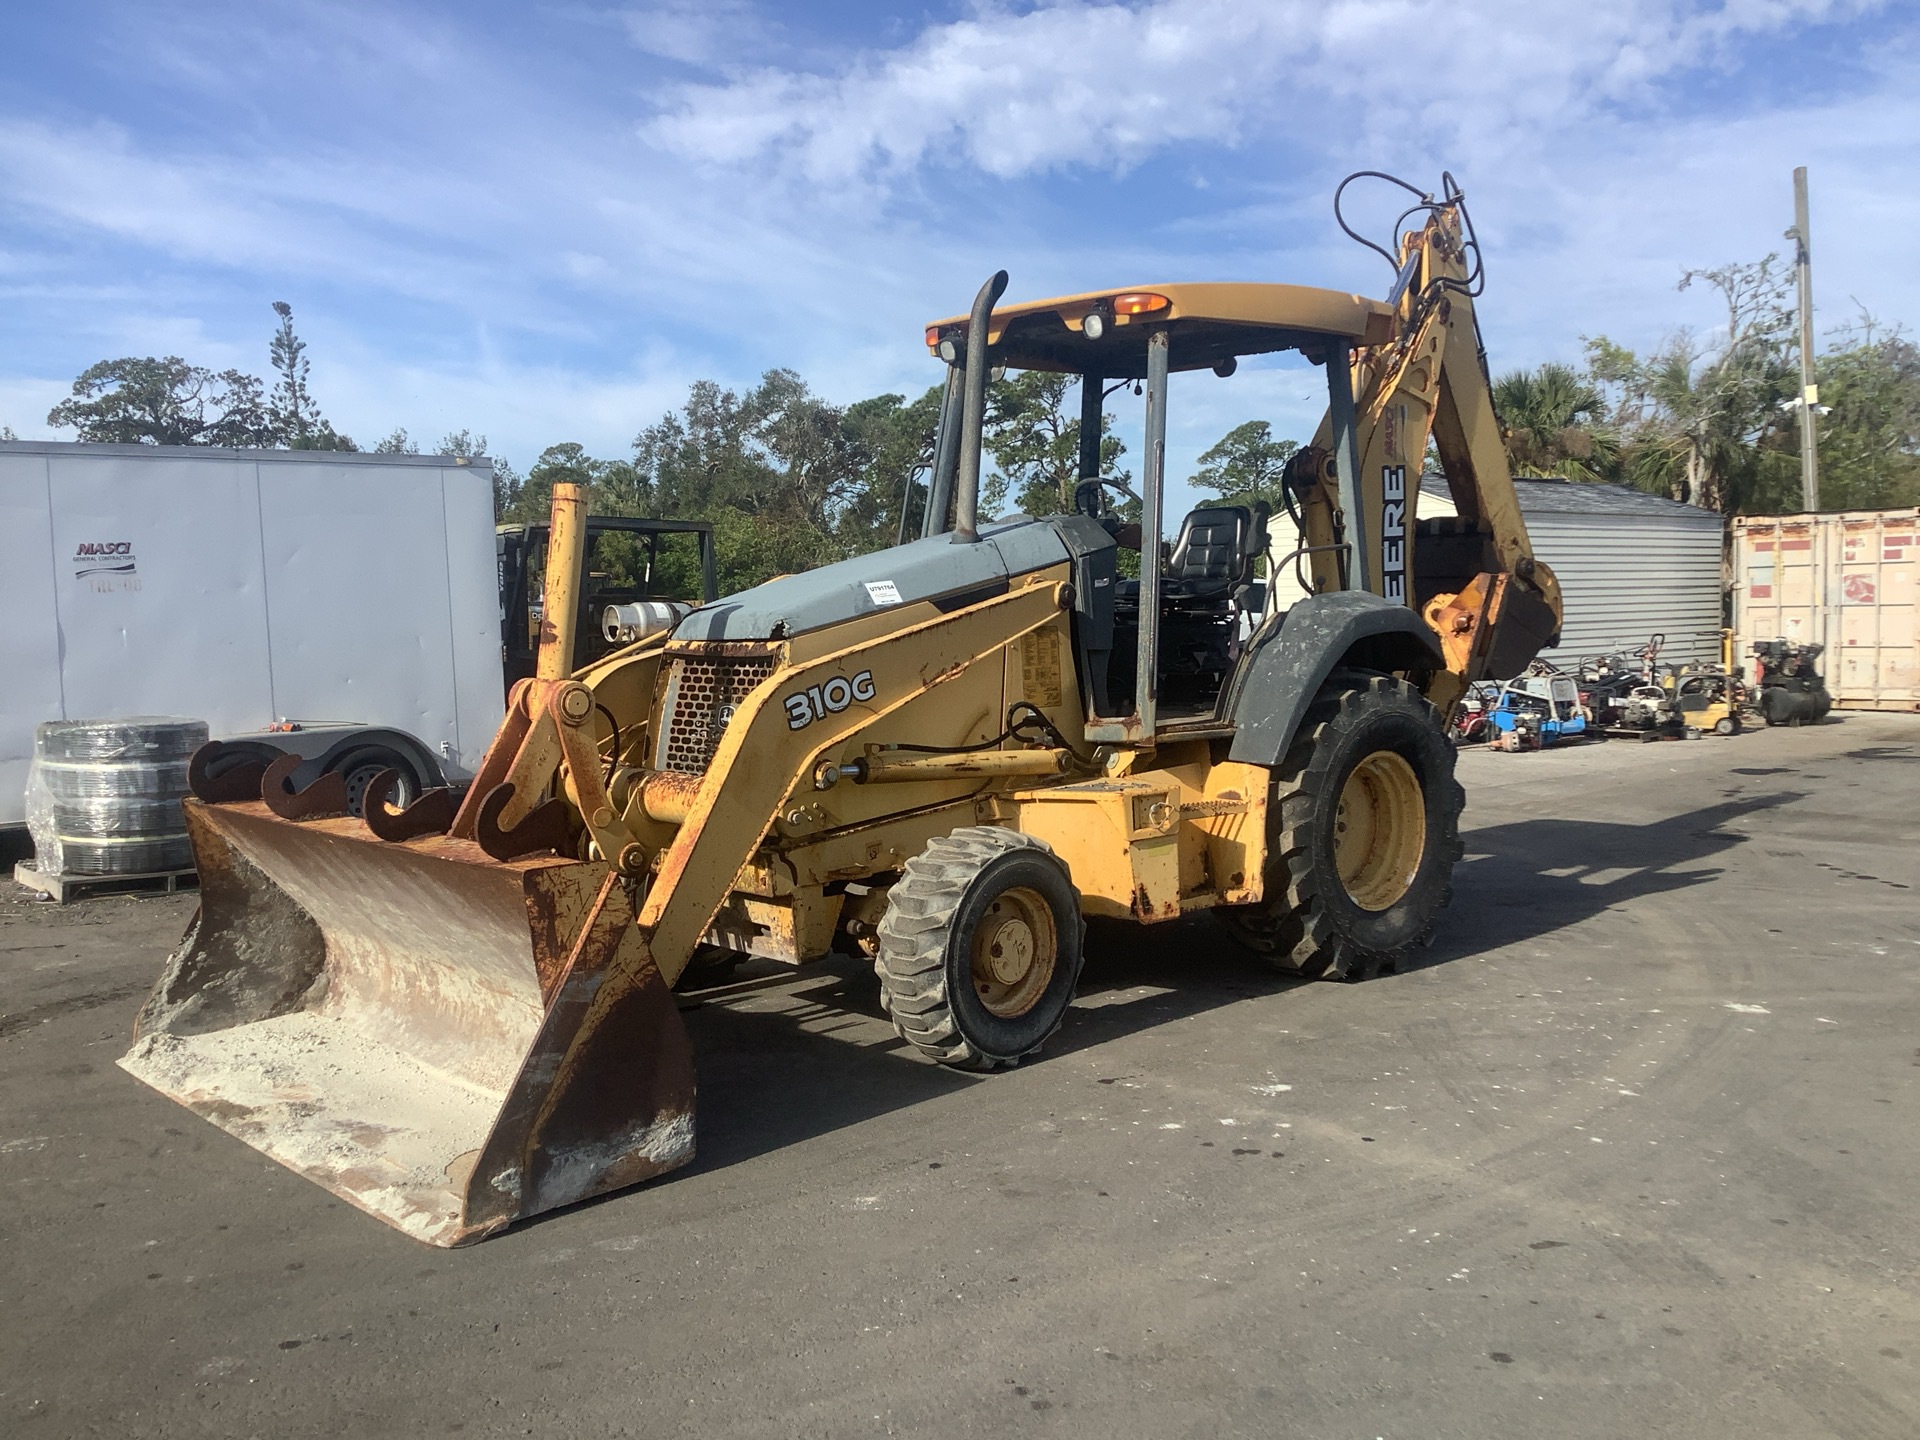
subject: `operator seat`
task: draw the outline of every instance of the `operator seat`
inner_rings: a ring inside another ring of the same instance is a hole
[[[1266,549],[1267,506],[1252,508],[1244,506],[1215,506],[1195,508],[1184,519],[1163,576],[1162,594],[1168,601],[1205,604],[1226,599],[1252,580],[1256,558]]]
[[[1167,611],[1182,613],[1224,612],[1227,600],[1240,598],[1253,581],[1255,560],[1267,549],[1268,507],[1263,501],[1255,506],[1204,506],[1186,515],[1163,571],[1160,600]],[[1122,612],[1138,612],[1140,581],[1122,578],[1115,587],[1116,602]]]
[[[1213,709],[1238,655],[1239,634],[1257,589],[1253,578],[1256,558],[1266,550],[1268,508],[1264,503],[1253,506],[1202,506],[1186,515],[1161,571],[1158,657],[1164,714],[1190,718]],[[1139,580],[1116,581],[1112,659],[1106,679],[1108,691],[1123,698],[1134,690],[1133,663],[1141,617]]]

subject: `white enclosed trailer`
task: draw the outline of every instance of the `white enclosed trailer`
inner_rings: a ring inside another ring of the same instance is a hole
[[[35,726],[47,720],[170,714],[206,720],[216,738],[248,740],[309,758],[296,784],[327,768],[351,774],[394,762],[421,786],[468,780],[503,717],[503,680],[490,464],[482,458],[0,441],[0,827],[21,825]]]

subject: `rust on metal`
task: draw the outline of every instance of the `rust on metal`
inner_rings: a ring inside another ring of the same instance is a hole
[[[191,807],[200,859],[217,877],[201,919],[167,967],[123,1068],[349,1202],[430,1244],[466,1244],[525,1217],[646,1179],[685,1163],[694,1152],[692,1049],[669,991],[772,826],[799,769],[922,694],[920,667],[945,680],[983,659],[997,666],[1008,637],[1051,618],[1023,591],[856,648],[883,699],[870,713],[835,713],[803,737],[792,732],[769,684],[758,685],[727,724],[688,814],[644,892],[603,860],[567,858],[581,840],[569,796],[589,802],[588,824],[616,830],[590,733],[574,727],[569,751],[551,708],[562,676],[522,687],[452,832],[386,844],[359,818],[316,818],[290,825],[263,802]],[[825,947],[843,901],[812,886],[789,906],[798,954]],[[838,651],[781,672],[803,686],[847,660]],[[285,773],[272,773],[285,806]]]
[[[1228,792],[1216,797],[1181,803],[1178,808],[1179,817],[1182,821],[1246,814],[1250,810],[1249,801],[1237,794]]]
[[[264,877],[258,868],[228,842],[211,817],[233,811],[267,814],[259,800],[223,804],[218,811],[196,798],[182,803],[198,874],[200,905],[189,930],[136,1021],[136,1037],[162,1029],[189,1035],[220,1030],[237,1023],[284,1014],[298,1008],[320,980],[325,960],[324,939],[309,915]]]
[[[475,839],[484,853],[496,860],[507,861],[542,852],[563,852],[570,847],[571,833],[567,805],[556,798],[549,798],[533,808],[518,824],[504,828],[499,823],[502,812],[513,802],[515,787],[511,781],[496,785],[481,801],[475,823]]]
[[[857,763],[861,783],[917,782],[922,780],[951,778],[1052,776],[1065,772],[1072,760],[1072,753],[1062,747],[1018,750],[989,750],[949,755],[905,755],[870,747],[864,759]]]
[[[259,800],[267,765],[252,752],[218,741],[210,741],[196,749],[189,761],[188,774],[189,789],[196,798],[209,803],[221,803]],[[216,774],[212,768],[221,765]]]
[[[454,817],[455,807],[452,791],[447,786],[429,789],[410,805],[400,809],[390,809],[390,800],[401,779],[397,770],[385,768],[366,785],[362,800],[363,819],[368,829],[380,839],[390,842],[402,842],[424,835],[446,833]]]
[[[666,649],[665,658],[737,658],[778,659],[784,647],[783,641],[674,641]]]
[[[337,772],[324,773],[303,789],[294,791],[291,778],[304,760],[297,755],[282,755],[267,766],[261,779],[259,797],[272,813],[287,821],[305,821],[342,816],[349,812],[344,778]]]
[[[700,775],[674,771],[657,771],[647,775],[640,788],[640,802],[645,813],[651,818],[665,824],[682,824],[691,812],[703,779]]]
[[[507,779],[531,725],[528,693],[533,683],[531,679],[521,679],[510,690],[502,724],[477,770],[451,826],[451,833],[458,837],[472,839],[480,802],[496,787]]]
[[[574,667],[573,627],[586,547],[585,485],[561,480],[553,485],[543,594],[544,598],[535,679],[550,684],[566,682]]]
[[[576,876],[554,878],[551,883],[529,888],[526,898],[530,927],[531,949],[543,1004],[550,1004],[564,977],[575,940],[576,921],[594,897],[593,886]]]
[[[635,840],[633,834],[618,822],[616,811],[605,784],[604,761],[585,722],[593,713],[594,701],[590,689],[574,682],[558,685],[548,694],[547,703],[553,732],[566,765],[567,787],[579,815],[601,858],[617,862]]]
[[[556,995],[520,1073],[539,1082],[518,1084],[474,1168],[469,1190],[469,1222],[477,1226],[496,1216],[499,1224],[635,1184],[684,1164],[693,1157],[695,1086],[691,1043],[665,980],[633,923],[633,914],[617,875],[605,874],[568,958]]]
[[[413,1237],[442,1247],[475,1241],[521,1218],[653,1177],[692,1158],[694,1087],[690,1040],[633,919],[626,888],[605,864],[554,858],[493,862],[474,843],[440,835],[386,845],[349,817],[289,825],[258,802],[213,806],[191,800],[185,806],[203,880],[202,909],[146,1005],[122,1068],[278,1161]]]
[[[511,693],[508,713],[485,757],[452,824],[451,833],[458,838],[477,838],[481,808],[500,786],[510,784],[515,799],[504,808],[492,811],[493,829],[513,831],[551,788],[555,770],[562,757],[561,742],[549,704],[556,690],[572,682],[535,679],[518,682]]]

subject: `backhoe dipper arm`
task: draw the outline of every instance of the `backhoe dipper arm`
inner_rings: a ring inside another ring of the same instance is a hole
[[[1383,346],[1355,348],[1351,360],[1359,470],[1360,524],[1351,524],[1340,503],[1332,414],[1322,420],[1312,448],[1293,465],[1289,481],[1303,500],[1303,544],[1324,547],[1309,553],[1315,591],[1340,590],[1362,575],[1369,591],[1420,610],[1439,635],[1456,693],[1472,680],[1516,675],[1560,629],[1561,593],[1550,569],[1535,557],[1518,502],[1480,348],[1457,204],[1443,204],[1402,241],[1398,336]],[[1445,535],[1426,535],[1436,551],[1421,564],[1422,529],[1414,522],[1430,436],[1461,520]],[[1340,545],[1364,547],[1357,566],[1343,554]]]

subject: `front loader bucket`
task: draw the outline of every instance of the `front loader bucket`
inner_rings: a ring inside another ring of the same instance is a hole
[[[138,1018],[135,1045],[119,1063],[132,1074],[275,1159],[411,1236],[443,1247],[471,1242],[524,1217],[651,1178],[692,1158],[694,1085],[690,1039],[634,919],[627,891],[605,864],[551,858],[493,861],[474,843],[438,835],[393,844],[374,838],[357,818],[282,821],[257,802],[211,805],[184,802],[201,881],[201,910]]]

